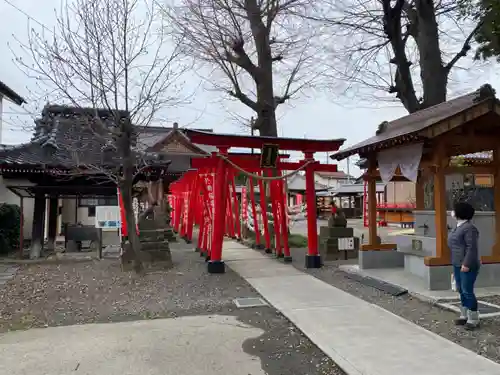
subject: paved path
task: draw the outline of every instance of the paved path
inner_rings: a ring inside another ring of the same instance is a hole
[[[322,350],[328,355],[349,375],[385,375],[394,374],[417,375],[441,375],[445,374],[462,375],[491,375],[500,374],[500,365],[493,362],[395,315],[379,307],[364,301],[321,281],[290,266],[271,259],[262,253],[252,250],[232,241],[224,242],[223,256],[229,266],[244,278],[270,303],[289,319]]]

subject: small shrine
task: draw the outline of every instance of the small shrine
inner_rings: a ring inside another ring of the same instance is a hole
[[[356,154],[366,159],[368,169],[364,176],[368,186],[368,243],[362,244],[359,254],[359,269],[400,269],[420,281],[424,287],[430,290],[450,290],[451,259],[447,241],[448,232],[455,224],[450,212],[455,201],[467,201],[475,206],[476,212],[474,221],[480,232],[479,246],[483,265],[476,286],[500,286],[500,184],[493,184],[491,204],[477,201],[471,194],[451,194],[450,186],[457,182],[456,176],[473,175],[484,175],[496,177],[500,174],[500,130],[498,126],[500,119],[500,104],[492,87],[487,84],[473,92],[390,122],[382,122],[374,136],[332,155],[335,160],[341,160]],[[411,181],[416,184],[416,199],[414,213],[415,233],[392,236],[390,242],[382,242],[377,232],[376,182],[380,180],[385,183],[397,179]],[[468,155],[482,152],[490,153],[492,157],[480,163],[457,162],[463,159],[462,155]]]

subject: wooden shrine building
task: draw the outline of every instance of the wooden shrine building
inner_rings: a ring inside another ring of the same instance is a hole
[[[478,174],[496,176],[500,175],[500,104],[491,85],[485,85],[474,92],[392,121],[381,123],[375,136],[331,156],[339,161],[357,153],[367,160],[368,168],[365,177],[368,181],[368,214],[369,234],[368,243],[362,245],[359,261],[360,268],[402,268],[406,272],[418,276],[428,289],[450,289],[450,251],[447,245],[447,233],[455,224],[449,213],[455,200],[465,200],[474,204],[477,212],[474,221],[480,232],[480,244],[483,268],[478,280],[478,286],[500,285],[500,183],[494,183],[492,208],[480,205],[469,195],[457,195],[447,194],[447,175]],[[415,234],[394,236],[392,243],[384,243],[377,235],[376,183],[377,179],[388,180],[410,180],[416,183]],[[453,156],[492,151],[492,158],[479,163],[453,163]],[[430,200],[431,205],[425,203]]]
[[[104,167],[120,166],[121,162],[111,139],[111,134],[98,134],[88,124],[89,114],[95,113],[94,109],[79,108],[55,105],[47,105],[35,123],[32,139],[28,143],[11,146],[0,146],[0,173],[2,177],[0,189],[0,200],[4,203],[19,204],[22,210],[22,242],[26,245],[29,241],[32,247],[43,248],[44,238],[48,238],[47,246],[49,250],[53,249],[56,236],[62,233],[66,224],[94,225],[97,206],[118,206],[116,183],[103,173]],[[133,153],[138,171],[143,165],[149,165],[164,169],[162,176],[163,191],[167,193],[169,184],[177,179],[186,171],[191,168],[191,158],[208,156],[212,148],[193,144],[175,123],[173,128],[149,126],[134,126],[134,138]],[[118,243],[118,230],[104,233],[109,243]],[[98,114],[102,121],[106,122],[110,115],[109,111],[99,110]],[[139,196],[145,185],[137,184],[135,191]],[[147,180],[147,174],[143,173],[138,176],[141,181]]]

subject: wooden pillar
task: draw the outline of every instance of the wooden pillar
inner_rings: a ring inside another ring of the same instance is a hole
[[[306,192],[307,225],[308,229],[308,252],[306,256],[306,268],[321,268],[321,259],[318,250],[317,225],[317,212],[315,188],[314,168],[314,164],[310,164],[305,168]],[[305,152],[305,160],[314,161],[314,154],[311,152]]]
[[[213,229],[211,247],[210,259],[208,263],[208,273],[225,273],[225,266],[222,260],[222,250],[224,237],[226,218],[227,196],[228,190],[227,186],[228,178],[227,180],[228,168],[225,160],[219,157],[216,169],[214,185],[214,196]],[[222,155],[227,156],[228,149],[220,147],[218,152]]]
[[[417,182],[415,186],[415,194],[416,202],[415,209],[418,210],[424,210],[424,204],[425,188],[424,190],[425,184],[425,180],[423,175],[421,171],[419,171]]]
[[[48,230],[48,236],[47,249],[51,251],[55,251],[55,246],[57,233],[57,229],[58,209],[59,209],[58,202],[58,197],[52,197],[49,199]]]
[[[367,176],[368,176],[368,215],[369,237],[369,245],[375,245],[379,244],[377,233],[377,215],[376,211],[377,207],[376,186],[376,163],[375,154],[369,158],[369,164]]]
[[[35,197],[33,218],[32,239],[30,253],[30,259],[35,259],[39,258],[41,254],[43,249],[45,226],[45,222],[46,200],[44,194],[37,193]]]
[[[500,263],[500,146],[493,150],[493,165],[495,169],[494,172],[494,183],[493,185],[494,193],[495,225],[495,241],[492,250],[491,255],[481,257],[482,263]]]
[[[446,148],[444,144],[439,144],[434,147],[434,155],[433,159],[434,171],[434,195],[435,217],[436,241],[436,257],[425,257],[425,264],[429,266],[434,266],[447,265],[451,264],[451,255],[447,243],[448,238],[446,196],[446,189],[445,168],[447,167],[449,160],[445,152]]]

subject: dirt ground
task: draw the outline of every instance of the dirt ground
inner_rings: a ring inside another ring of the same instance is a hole
[[[236,316],[241,321],[264,330],[264,334],[257,339],[245,341],[243,348],[247,353],[260,357],[262,368],[271,375],[322,374],[339,375],[343,373],[332,361],[285,318],[271,307],[237,309],[232,301],[238,297],[254,297],[259,296],[245,281],[229,269],[222,275],[208,275],[206,265],[192,247],[182,244],[173,244],[172,252],[175,265],[173,269],[149,274],[144,277],[122,272],[117,260],[108,260],[80,263],[52,265],[22,265],[14,278],[0,288],[0,332],[38,327],[161,318],[171,318],[190,315],[220,314]]]

